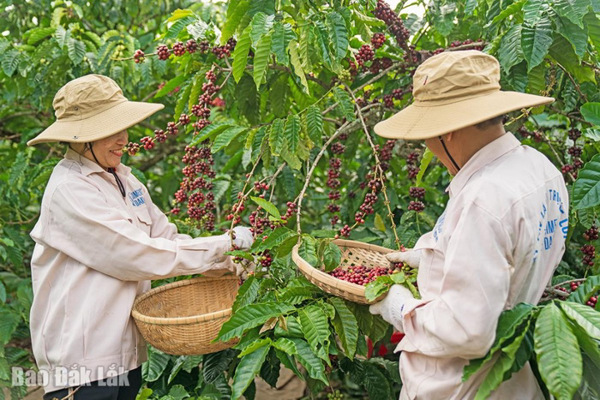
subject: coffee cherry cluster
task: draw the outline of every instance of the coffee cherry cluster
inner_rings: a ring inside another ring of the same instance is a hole
[[[417,176],[419,172],[419,168],[416,164],[419,156],[416,152],[410,152],[406,158],[406,162],[408,174],[409,179],[414,180]]]
[[[352,266],[345,269],[341,267],[337,267],[328,274],[338,279],[364,286],[370,282],[374,281],[377,277],[391,274],[396,271],[389,268],[383,267],[375,267],[371,268],[361,265],[357,266]]]
[[[374,52],[370,45],[366,44],[363,44],[359,50],[358,54],[356,55],[356,59],[359,65],[363,66],[366,62],[371,61],[374,59]]]
[[[377,32],[372,36],[371,41],[373,48],[378,49],[384,45],[385,41],[385,34],[380,32]]]
[[[145,150],[151,150],[155,145],[154,138],[152,138],[148,136],[141,138],[140,141],[142,144]]]
[[[383,96],[384,105],[388,108],[394,108],[394,99],[398,100],[402,100],[403,96],[408,93],[412,93],[412,86],[410,86],[404,89],[394,89],[391,94],[387,94]]]
[[[186,165],[182,170],[185,177],[180,184],[180,188],[175,194],[176,207],[171,212],[176,214],[180,212],[180,204],[187,200],[187,212],[190,218],[196,221],[198,226],[210,231],[214,230],[215,218],[214,212],[216,208],[214,201],[214,193],[211,191],[215,185],[212,182],[216,174],[213,169],[214,161],[208,143],[204,142],[202,147],[190,146],[186,146],[185,153],[182,160]]]
[[[384,0],[378,0],[376,8],[373,12],[374,16],[385,22],[389,30],[395,38],[399,46],[404,49],[407,53],[411,53],[412,51],[409,47],[407,41],[410,35],[410,33],[404,25],[402,21]]]
[[[416,199],[410,201],[408,206],[408,210],[416,211],[417,212],[421,212],[425,209],[425,205],[422,201],[425,195],[425,189],[418,187],[411,187],[409,190],[409,196]]]
[[[156,54],[157,54],[159,60],[166,60],[169,58],[170,54],[170,52],[167,46],[163,44],[164,45],[161,45],[157,46]]]
[[[340,391],[340,390],[337,389],[332,392],[327,394],[327,399],[330,400],[343,400],[344,398],[344,397]]]
[[[186,52],[186,48],[182,42],[178,42],[172,45],[172,51],[175,56],[183,56]]]
[[[370,73],[375,74],[392,66],[394,62],[389,58],[386,57],[382,58],[375,58],[369,68]]]
[[[217,46],[213,47],[212,51],[218,59],[223,59],[221,58],[229,57],[235,48],[237,41],[231,37],[225,45],[221,46]]]
[[[136,63],[140,63],[144,62],[145,58],[145,55],[143,51],[139,49],[134,52],[134,56],[133,56],[135,64]]]
[[[521,126],[517,131],[521,136],[523,138],[530,138],[534,140],[536,142],[541,142],[543,139],[543,135],[541,132],[537,131],[532,132],[528,131],[526,127],[525,126]]]
[[[582,260],[584,265],[592,266],[594,265],[595,253],[595,246],[594,246],[590,244],[585,244],[587,245],[583,245],[580,249],[584,255]]]
[[[585,240],[590,241],[594,241],[598,239],[599,237],[599,232],[598,228],[594,225],[584,232],[583,237]]]
[[[569,285],[569,290],[566,289],[568,288],[563,287],[559,287],[557,288],[558,290],[563,292],[569,294],[573,292],[578,289],[582,282],[580,281],[576,281],[574,282],[570,282]],[[593,308],[596,306],[598,297],[597,294],[593,296],[592,296],[586,301],[586,305],[587,305]]]
[[[140,144],[132,142],[130,142],[126,145],[125,150],[130,156],[133,156],[139,152],[141,146],[140,145]]]

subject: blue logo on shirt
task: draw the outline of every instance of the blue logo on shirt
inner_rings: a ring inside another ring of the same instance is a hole
[[[129,198],[133,206],[136,207],[140,206],[144,204],[145,204],[145,200],[143,196],[143,192],[141,188],[129,193]]]

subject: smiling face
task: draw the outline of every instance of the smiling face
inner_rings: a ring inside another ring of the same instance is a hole
[[[123,149],[128,142],[128,135],[127,130],[123,130],[123,131],[103,139],[93,142],[92,145],[94,156],[89,149],[82,153],[79,151],[83,156],[95,162],[94,155],[95,155],[100,166],[105,169],[111,168],[115,168],[120,164],[123,153]]]

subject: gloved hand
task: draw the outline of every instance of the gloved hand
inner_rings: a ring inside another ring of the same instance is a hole
[[[399,262],[403,262],[413,268],[419,268],[420,261],[421,255],[421,250],[415,250],[409,249],[403,252],[394,252],[386,254],[386,258],[391,262],[395,263]]]
[[[400,332],[404,333],[402,318],[402,312],[405,303],[408,299],[412,299],[414,298],[410,290],[401,285],[396,284],[391,287],[386,296],[383,300],[370,306],[369,309],[370,313],[376,315],[380,315],[384,320],[392,325]]]
[[[252,245],[254,241],[253,235],[249,228],[241,226],[237,226],[233,228],[234,234],[234,244],[238,249],[243,250],[248,250]]]

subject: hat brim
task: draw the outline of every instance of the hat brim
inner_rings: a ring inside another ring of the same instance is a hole
[[[385,138],[409,140],[422,140],[435,137],[482,122],[503,114],[520,109],[547,104],[553,102],[554,98],[509,91],[497,91],[485,95],[454,102],[437,105],[433,102],[429,104],[421,103],[414,103],[408,106],[390,118],[376,124],[374,128],[375,133]]]
[[[70,121],[58,120],[33,139],[26,143],[30,146],[46,142],[69,142],[80,143],[91,142],[105,138],[122,131],[142,121],[156,112],[164,108],[164,104],[140,102],[125,101],[91,117],[75,121]]]

